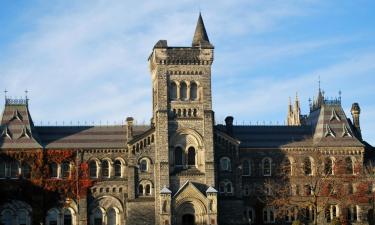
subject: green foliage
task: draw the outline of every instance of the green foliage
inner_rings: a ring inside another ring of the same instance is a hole
[[[333,219],[330,224],[331,225],[341,225],[341,224],[340,220],[336,217],[334,218]]]
[[[302,225],[301,221],[297,220],[293,221],[292,225]]]

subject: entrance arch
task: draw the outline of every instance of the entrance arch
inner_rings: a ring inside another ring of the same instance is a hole
[[[182,225],[195,225],[195,216],[192,214],[184,214],[182,217]]]

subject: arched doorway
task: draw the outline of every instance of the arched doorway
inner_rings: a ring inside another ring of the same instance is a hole
[[[182,225],[195,225],[195,219],[194,215],[190,214],[186,214],[182,216]]]

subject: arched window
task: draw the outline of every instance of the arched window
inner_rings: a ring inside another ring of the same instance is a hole
[[[69,178],[70,176],[70,163],[68,162],[63,162],[62,165],[61,170],[62,178]]]
[[[230,171],[231,169],[231,163],[229,158],[228,157],[224,157],[220,159],[220,170],[223,171]]]
[[[187,100],[187,84],[185,82],[181,82],[180,85],[180,99],[183,100]]]
[[[348,156],[345,160],[346,166],[346,173],[349,174],[354,174],[354,167],[352,159],[349,157]]]
[[[2,225],[12,225],[12,212],[9,210],[5,210],[1,212],[1,221]]]
[[[190,86],[190,96],[191,100],[197,100],[198,98],[198,91],[197,91],[198,89],[197,84],[194,82],[192,82]]]
[[[28,219],[27,212],[24,210],[20,210],[22,211],[18,211],[17,214],[18,225],[27,225],[28,223]]]
[[[263,172],[263,176],[271,176],[272,171],[271,166],[271,159],[267,158],[265,158],[264,160],[263,158],[262,166]]]
[[[331,205],[327,207],[325,211],[325,215],[327,222],[331,222],[333,219],[338,217],[339,215],[338,206],[336,205]]]
[[[108,178],[109,176],[109,162],[107,160],[103,160],[101,165],[102,173],[102,177]]]
[[[283,165],[284,168],[283,168],[285,172],[285,174],[290,175],[292,175],[292,160],[290,159],[285,159]]]
[[[58,216],[59,212],[55,209],[51,209],[53,210],[48,211],[47,218],[47,225],[58,225]]]
[[[272,208],[266,207],[268,208],[264,208],[263,211],[263,222],[266,223],[273,223],[275,222],[274,209]]]
[[[359,212],[359,207],[354,205],[352,205],[348,207],[348,213],[347,211],[348,221],[350,221],[354,222],[358,221],[358,217],[359,213],[358,210]]]
[[[175,82],[171,82],[170,97],[171,100],[176,100],[177,98],[177,86]]]
[[[325,159],[324,168],[324,173],[327,175],[333,175],[333,160],[331,158],[327,158]]]
[[[15,161],[15,160],[11,162],[11,170],[10,177],[13,178],[17,178],[19,174],[19,165],[18,161]]]
[[[233,193],[233,189],[232,182],[228,180],[224,180],[226,181],[222,181],[219,186],[219,189],[220,193],[231,194]]]
[[[148,171],[148,163],[147,159],[141,159],[140,161],[140,165],[139,167],[141,172],[145,172]]]
[[[72,215],[69,209],[65,209],[64,211],[63,218],[63,225],[72,225]]]
[[[188,150],[188,166],[195,166],[195,148],[193,147],[189,147]]]
[[[4,160],[0,159],[0,178],[5,178],[6,176],[6,162]]]
[[[255,224],[255,210],[251,207],[247,207],[245,211],[245,216],[247,220],[249,223],[250,224]]]
[[[312,175],[312,163],[310,158],[308,157],[307,156],[304,160],[303,168],[304,170],[304,174],[307,175]]]
[[[90,160],[89,167],[89,176],[92,178],[97,178],[97,165],[96,161],[92,160],[91,162]]]
[[[243,161],[243,176],[250,176],[251,174],[251,165],[249,161],[248,160],[244,160],[246,161]]]
[[[57,163],[53,162],[50,164],[50,169],[51,177],[54,178],[58,178],[58,167]]]
[[[175,165],[177,166],[181,166],[182,164],[182,158],[183,154],[182,153],[183,151],[181,147],[176,147],[175,150]]]
[[[29,178],[31,177],[31,168],[29,164],[25,162],[22,164],[22,175],[23,177],[28,179]]]
[[[151,195],[151,185],[150,184],[146,184],[145,190],[145,194],[148,196]]]
[[[116,225],[117,223],[117,214],[115,209],[113,208],[111,208],[108,210],[107,225]]]
[[[138,192],[139,196],[142,196],[144,193],[143,185],[141,183],[138,187]]]
[[[120,160],[116,160],[114,163],[114,176],[117,177],[122,177],[122,164]]]
[[[102,211],[98,208],[94,211],[93,222],[94,224],[92,225],[103,225],[103,215]]]

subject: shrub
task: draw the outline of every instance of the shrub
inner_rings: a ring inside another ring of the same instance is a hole
[[[301,221],[297,220],[293,221],[292,225],[302,225]]]

